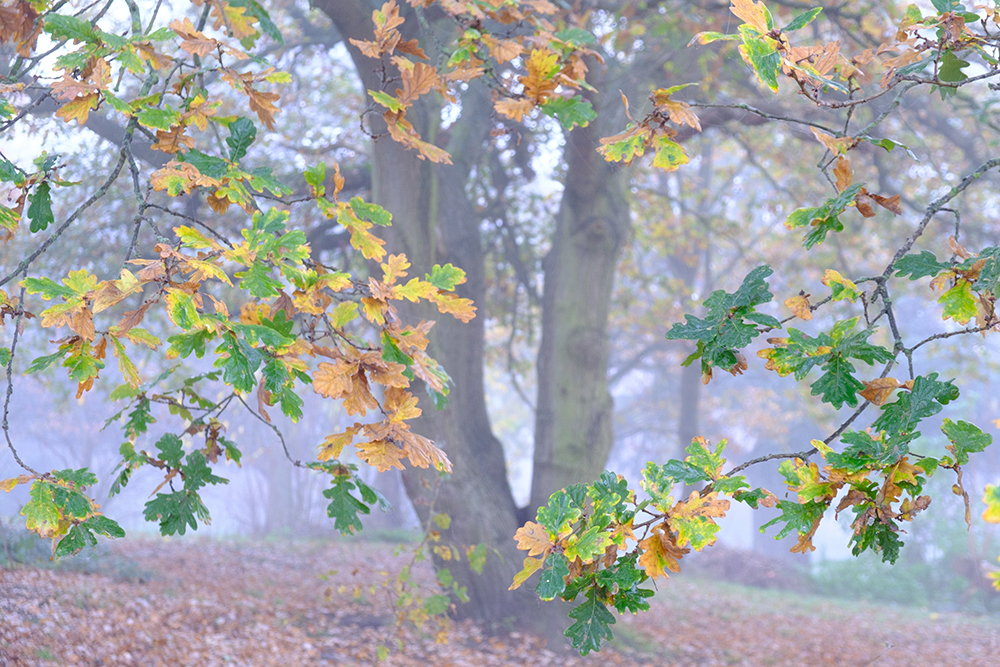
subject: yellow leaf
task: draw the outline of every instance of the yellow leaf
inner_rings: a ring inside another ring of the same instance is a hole
[[[97,108],[100,96],[96,93],[91,93],[72,100],[58,110],[55,115],[68,123],[73,120],[77,120],[78,124],[82,125],[86,123],[88,119],[90,111]]]
[[[344,433],[333,434],[326,437],[320,446],[320,451],[317,455],[317,460],[322,461],[326,461],[339,458],[344,447],[353,444],[353,437],[360,431],[360,426],[355,426],[348,428]]]
[[[806,321],[811,320],[813,316],[807,295],[801,294],[789,298],[784,301],[784,305],[790,309],[795,316]]]
[[[759,33],[764,34],[769,31],[767,26],[766,15],[767,11],[763,2],[755,2],[752,0],[732,0],[731,12],[747,24],[758,30]]]
[[[476,309],[471,299],[461,298],[451,293],[444,292],[440,292],[432,298],[441,313],[450,314],[461,321],[466,323],[475,317]]]
[[[383,440],[360,443],[356,446],[357,454],[360,459],[373,466],[380,472],[384,472],[392,468],[404,469],[401,461],[404,455],[404,450],[393,443]]]
[[[35,475],[23,474],[17,477],[1,480],[0,481],[0,490],[8,492],[15,488],[17,485],[26,483],[35,479]]]
[[[512,591],[518,588],[537,571],[542,568],[545,560],[528,557],[523,560],[523,569],[516,574],[511,585],[507,590]]]

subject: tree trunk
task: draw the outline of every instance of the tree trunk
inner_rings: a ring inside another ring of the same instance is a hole
[[[611,447],[611,400],[607,385],[607,318],[615,266],[628,226],[624,171],[607,166],[596,152],[600,132],[597,127],[571,132],[567,149],[571,166],[552,251],[546,261],[545,310],[543,330],[545,405],[549,415],[541,452],[536,453],[537,497],[544,499],[563,484],[597,478]],[[486,545],[490,551],[482,575],[473,574],[465,563],[442,563],[468,591],[471,603],[460,607],[460,613],[488,623],[520,625],[558,642],[553,647],[564,646],[565,607],[538,601],[530,583],[512,594],[507,589],[524,558],[512,538],[520,522],[507,477],[502,445],[493,433],[487,411],[483,373],[485,312],[466,325],[450,317],[415,309],[402,313],[409,320],[419,317],[435,319],[430,352],[450,372],[454,387],[448,407],[438,412],[422,401],[423,415],[413,429],[434,438],[454,463],[454,473],[440,485],[435,472],[407,469],[403,476],[407,492],[424,522],[435,512],[449,513],[451,524],[442,539],[460,546]],[[478,165],[489,138],[491,102],[484,87],[474,82],[462,97],[462,117],[451,127],[445,148],[452,154],[454,165],[433,165],[386,137],[375,142],[372,154],[372,199],[394,215],[387,239],[390,252],[406,252],[415,276],[427,272],[433,264],[453,263],[465,270],[468,281],[457,289],[460,295],[485,304],[485,258],[477,213],[465,190],[472,169]],[[326,13],[345,37],[368,39],[372,29],[369,6],[361,0],[319,0],[315,5]],[[406,114],[426,141],[435,141],[440,122],[440,110],[424,100]],[[379,89],[377,63],[348,46],[365,89]],[[550,456],[559,456],[556,466],[549,463]]]
[[[615,122],[614,114],[606,114],[601,121],[569,132],[565,153],[569,165],[551,250],[543,261],[544,277],[542,333],[537,365],[538,397],[536,415],[534,463],[529,509],[532,517],[553,491],[575,483],[592,481],[600,475],[613,445],[613,403],[608,383],[609,342],[608,321],[612,289],[618,260],[630,229],[627,197],[627,169],[608,163],[597,153],[600,139]]]

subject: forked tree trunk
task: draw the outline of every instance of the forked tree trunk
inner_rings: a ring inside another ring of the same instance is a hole
[[[540,372],[540,407],[553,416],[544,424],[545,443],[534,457],[541,481],[534,484],[532,499],[545,498],[561,484],[592,479],[599,475],[611,446],[611,401],[607,386],[607,317],[615,266],[628,224],[624,174],[607,167],[596,152],[598,130],[577,130],[569,135],[570,174],[551,255],[546,259],[545,316],[543,327],[544,370]],[[434,512],[448,513],[452,522],[443,539],[462,546],[485,544],[490,551],[482,575],[471,574],[466,563],[443,563],[467,590],[472,603],[460,606],[460,613],[494,624],[514,623],[559,641],[567,620],[562,606],[539,603],[530,584],[513,593],[506,590],[526,555],[516,550],[512,537],[520,523],[508,480],[502,445],[491,430],[483,379],[485,314],[467,324],[424,310],[407,310],[405,317],[435,319],[430,353],[450,372],[454,386],[448,407],[437,413],[427,400],[420,402],[425,414],[413,428],[435,439],[454,463],[454,473],[440,485],[434,472],[409,469],[403,474],[407,490],[422,520]],[[390,252],[405,252],[412,265],[411,275],[423,275],[434,264],[452,263],[465,270],[468,280],[457,293],[485,304],[484,253],[477,214],[464,188],[488,140],[491,101],[474,84],[462,98],[463,116],[452,128],[445,148],[452,154],[454,165],[433,165],[386,137],[375,142],[372,155],[373,200],[394,214],[387,241]],[[319,0],[315,5],[328,14],[344,37],[370,38],[371,8],[362,0]],[[406,114],[427,141],[434,140],[441,112],[425,102]],[[377,63],[349,47],[364,88],[378,89]],[[558,455],[556,466],[548,460]]]

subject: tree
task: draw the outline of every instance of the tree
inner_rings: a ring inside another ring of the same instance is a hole
[[[267,166],[252,166],[259,125],[274,128],[280,95],[269,88],[291,79],[251,53],[263,35],[280,44],[281,35],[268,13],[253,0],[203,1],[194,20],[127,2],[130,20],[120,27],[98,10],[81,18],[44,3],[20,0],[4,10],[1,41],[17,51],[7,73],[6,129],[28,121],[48,97],[59,99],[56,117],[117,138],[117,158],[103,184],[57,222],[51,194],[69,186],[57,157],[43,152],[30,167],[4,158],[0,178],[18,188],[0,223],[15,242],[54,230],[0,280],[21,289],[0,294],[2,313],[12,319],[11,345],[2,352],[9,382],[3,427],[9,447],[26,472],[2,485],[31,484],[26,523],[64,555],[122,530],[81,492],[97,480],[88,470],[37,472],[19,458],[6,416],[15,368],[38,372],[60,361],[83,394],[94,386],[110,345],[125,383],[111,397],[127,401],[118,488],[142,465],[160,468],[165,479],[145,513],[167,533],[183,532],[209,516],[198,489],[226,481],[211,472],[219,457],[240,458],[216,417],[241,406],[269,422],[268,407],[298,420],[303,385],[341,403],[359,421],[325,439],[312,468],[331,475],[329,512],[339,530],[353,531],[379,497],[338,456],[350,444],[377,469],[403,468],[407,488],[425,522],[435,518],[426,497],[431,467],[453,473],[435,492],[455,543],[496,549],[480,576],[455,572],[472,599],[465,612],[489,621],[523,613],[527,597],[505,594],[541,569],[540,598],[585,599],[572,613],[572,643],[585,654],[611,635],[609,606],[634,612],[646,608],[644,582],[676,569],[687,551],[711,545],[731,498],[753,506],[778,504],[782,534],[798,533],[802,553],[840,489],[856,517],[854,547],[896,558],[899,525],[928,506],[922,483],[938,468],[953,469],[962,494],[962,466],[992,439],[968,421],[945,421],[951,454],[922,457],[911,452],[918,422],[958,397],[957,384],[913,371],[913,352],[936,339],[994,329],[995,247],[972,253],[954,241],[952,261],[909,252],[934,217],[1000,161],[988,160],[921,209],[923,218],[879,273],[852,281],[831,268],[823,276],[831,296],[813,303],[804,290],[784,302],[803,321],[828,303],[861,301],[860,315],[833,319],[818,335],[791,330],[760,352],[770,369],[806,382],[823,404],[857,409],[831,436],[794,455],[774,453],[724,471],[723,447],[695,437],[684,459],[645,467],[641,501],[620,477],[602,470],[613,443],[609,327],[617,265],[631,236],[630,179],[646,177],[624,168],[650,153],[652,169],[672,173],[690,161],[682,144],[696,133],[744,117],[808,129],[829,154],[820,165],[829,185],[787,193],[785,225],[808,228],[807,250],[845,231],[841,216],[902,212],[900,195],[853,180],[865,149],[894,151],[900,143],[874,134],[890,124],[900,102],[931,87],[952,105],[967,102],[957,93],[996,75],[992,13],[981,17],[943,0],[930,17],[888,8],[895,35],[850,58],[818,26],[819,8],[797,15],[781,28],[764,4],[739,0],[730,9],[741,23],[737,33],[701,32],[687,50],[677,40],[692,27],[723,23],[726,7],[670,12],[660,3],[562,8],[548,2],[390,2],[375,9],[360,0],[318,2],[336,35],[301,17],[298,28],[311,39],[344,40],[370,102],[361,120],[375,139],[371,157],[372,202],[344,197],[341,169],[309,164],[298,196]],[[497,226],[514,289],[540,311],[534,466],[529,506],[516,507],[506,475],[502,445],[489,425],[483,376],[485,324],[472,305],[490,302],[484,218]],[[673,326],[667,338],[690,341],[687,363],[707,383],[717,367],[737,374],[748,366],[743,347],[787,323],[757,309],[772,300],[768,266],[706,299],[707,314]],[[552,116],[565,131],[566,174],[548,254],[540,261],[519,244],[506,189],[521,147],[542,131],[530,118]],[[123,171],[130,175],[134,203],[120,277],[106,281],[80,268],[59,281],[34,275],[37,259],[114,186]],[[690,81],[660,82],[664,63],[694,74],[716,41],[737,41],[737,51],[766,90],[792,85],[807,102],[751,106],[742,101],[754,87],[706,75],[706,102],[680,102]],[[948,320],[977,327],[939,333],[909,345],[897,325],[896,283],[934,276]],[[364,261],[343,272],[321,262],[288,210],[310,201]],[[167,370],[155,380],[140,377],[133,360],[135,346],[164,344],[141,324],[166,314],[167,359],[215,356],[214,371]],[[22,328],[37,316],[28,297],[57,302],[37,315],[42,328],[69,328],[56,351],[24,364],[17,351]],[[799,502],[778,499],[737,474],[750,465],[776,459]],[[218,217],[238,208],[251,220],[236,236],[197,215],[199,191]],[[145,446],[154,402],[166,405],[183,425]],[[46,87],[30,77],[50,65],[39,53],[42,33],[57,45],[59,80]],[[847,430],[869,405],[883,406],[871,432]],[[421,410],[409,387],[419,379],[441,411]],[[881,376],[862,381],[857,362],[886,364]],[[159,193],[189,196],[192,212],[169,207]],[[229,388],[221,401],[210,400],[204,386],[219,381]],[[909,361],[909,381],[888,375],[902,357]],[[157,219],[177,218],[174,238],[162,235]],[[184,435],[204,435],[204,446],[185,452]],[[985,73],[968,76],[964,58],[979,58]],[[478,184],[490,193],[486,216],[474,196]],[[676,484],[696,487],[683,501],[670,495]],[[630,109],[652,87],[646,115]],[[990,487],[988,517],[997,518],[997,489]],[[124,129],[97,115],[103,108],[118,114]],[[864,43],[879,31],[868,24],[853,41]],[[680,430],[696,436],[690,407]],[[674,262],[691,291],[695,273]],[[876,339],[881,321],[888,322],[888,346]],[[155,240],[152,258],[142,259],[144,238]],[[537,261],[545,281],[538,291],[531,260]],[[849,15],[836,7],[830,31]],[[686,371],[687,397],[699,376]],[[223,84],[241,101],[236,114]],[[147,177],[136,158],[157,168]],[[243,299],[238,320],[228,309]],[[808,25],[816,43],[799,37]],[[256,409],[243,399],[256,391]]]

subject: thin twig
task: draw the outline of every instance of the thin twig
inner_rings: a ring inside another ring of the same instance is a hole
[[[20,293],[17,314],[13,322],[14,330],[9,359],[6,366],[6,376],[7,384],[3,411],[2,428],[8,446],[16,462],[25,470],[37,476],[41,476],[38,472],[23,462],[18,453],[10,437],[9,426],[9,406],[13,392],[12,368],[24,313],[24,300],[26,289],[22,287]]]

